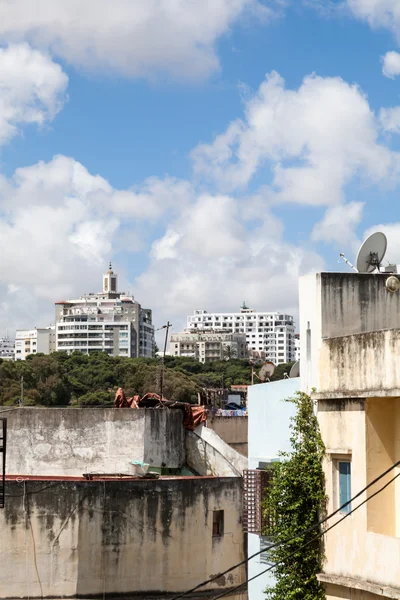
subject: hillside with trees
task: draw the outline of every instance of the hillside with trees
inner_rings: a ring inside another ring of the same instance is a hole
[[[17,405],[21,396],[21,380],[23,376],[24,398],[24,405],[55,406],[85,406],[112,405],[115,393],[118,387],[123,387],[128,396],[159,391],[160,359],[140,358],[110,357],[107,353],[98,352],[87,355],[77,352],[69,355],[63,352],[57,352],[50,355],[31,355],[24,361],[0,361],[0,405]],[[166,357],[165,362],[164,387],[164,396],[170,400],[197,403],[199,393],[204,388],[227,388],[235,384],[251,384],[251,366],[249,362],[235,359],[203,364],[193,359],[177,357]],[[290,365],[279,365],[273,378],[283,378],[283,373],[289,370]]]

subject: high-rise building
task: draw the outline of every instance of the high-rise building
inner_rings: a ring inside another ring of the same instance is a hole
[[[10,360],[14,360],[15,354],[15,342],[7,337],[4,337],[0,338],[0,359]]]
[[[41,353],[46,354],[50,354],[56,350],[56,341],[55,326],[51,326],[46,328],[36,328],[29,330],[16,330],[15,347],[15,360],[25,360],[28,355]]]
[[[77,299],[60,301],[55,304],[56,314],[56,344],[57,350],[70,352],[79,351],[87,354],[96,351],[103,351],[113,356],[140,357],[138,356],[152,357],[154,349],[154,329],[151,310],[142,308],[140,304],[132,297],[118,291],[117,276],[113,271],[110,263],[109,269],[103,276],[103,291],[96,294],[90,293]]]
[[[194,329],[175,334],[171,334],[170,347],[170,356],[181,356],[194,358],[204,363],[234,358],[243,359],[248,357],[245,334],[215,332],[211,331],[203,332]]]
[[[289,362],[295,360],[295,344],[294,340],[295,328],[292,316],[277,312],[258,312],[249,308],[244,303],[239,312],[231,313],[209,313],[205,310],[195,310],[194,315],[187,317],[187,327],[190,331],[194,330],[207,332],[211,331],[227,333],[245,333],[248,350],[252,351],[265,352],[266,358],[276,364]]]

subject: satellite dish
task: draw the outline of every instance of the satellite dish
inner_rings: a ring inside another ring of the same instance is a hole
[[[357,270],[361,273],[371,273],[377,269],[379,270],[387,248],[387,239],[384,233],[380,232],[374,233],[365,240],[360,249],[357,258]]]
[[[291,368],[289,375],[289,378],[296,378],[300,376],[300,361],[297,361]]]
[[[268,361],[263,364],[258,374],[260,381],[264,382],[273,375],[275,368],[275,364],[270,361]]]

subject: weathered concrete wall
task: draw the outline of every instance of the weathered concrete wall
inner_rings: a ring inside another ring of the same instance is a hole
[[[373,584],[382,590],[382,597],[400,598],[400,538],[393,535],[386,535],[373,532],[374,522],[369,511],[370,501],[354,511],[355,507],[365,500],[367,494],[363,494],[352,504],[353,514],[324,536],[324,548],[326,559],[324,566],[324,575],[331,577],[333,582],[337,577],[350,578],[363,584],[364,595],[357,596],[355,592],[351,595],[337,596],[345,598],[369,598],[368,594],[373,588],[366,585]],[[339,508],[338,478],[335,460],[351,460],[351,491],[352,497],[367,485],[376,472],[376,464],[380,457],[371,456],[370,452],[376,449],[376,438],[382,433],[380,422],[366,425],[368,417],[370,403],[381,402],[381,398],[371,398],[367,400],[324,400],[318,402],[318,418],[320,425],[322,438],[326,447],[326,457],[324,467],[328,499],[327,514]],[[385,502],[390,499],[391,490],[387,488],[388,494],[381,492],[376,498],[376,503],[380,506],[382,521],[393,518],[393,514],[385,513]],[[376,492],[397,472],[393,473],[370,488],[369,494]],[[384,588],[397,589],[398,596],[385,595]],[[340,513],[329,521],[330,526],[344,515]],[[371,428],[378,428],[375,434],[375,440],[371,436]],[[395,507],[399,507],[399,502],[395,500]],[[337,598],[333,593],[327,597]],[[390,440],[381,439],[383,444]],[[388,531],[387,523],[382,523]]]
[[[224,441],[211,429],[201,424],[194,432],[187,431],[186,438],[186,458],[188,466],[200,475],[208,475],[224,477],[236,476],[242,478],[243,470],[247,468],[247,458],[240,454]]]
[[[237,451],[245,456],[248,455],[248,416],[238,417],[226,417],[209,415],[207,419],[207,426],[211,429],[228,444]]]
[[[348,272],[350,273],[323,273],[319,274],[321,282],[322,330],[322,338],[361,333],[371,332],[384,329],[395,329],[400,327],[400,293],[391,293],[386,290],[385,283],[389,275],[377,274],[360,274]]]
[[[7,414],[8,437],[7,452],[7,473],[18,475],[52,475],[79,476],[86,472],[113,473],[117,472],[130,473],[130,462],[137,460],[147,462],[154,466],[179,467],[185,463],[185,434],[183,426],[183,413],[179,410],[78,408],[57,409],[21,408]]]
[[[321,347],[319,365],[319,376],[320,386],[317,390],[316,398],[330,397],[328,398],[353,397],[400,396],[400,372],[398,365],[400,350],[400,329],[396,329],[341,337],[324,340]]]
[[[245,558],[241,520],[241,481],[237,478],[172,478],[153,481],[147,480],[78,482],[74,481],[53,482],[43,481],[7,482],[7,500],[5,509],[0,511],[0,598],[9,600],[15,598],[104,597],[103,594],[114,594],[162,597],[166,593],[183,592]],[[243,567],[219,579],[207,588],[220,591],[238,585],[246,579]],[[223,535],[213,537],[213,511],[224,511]]]
[[[400,328],[400,293],[391,293],[386,290],[385,283],[389,275],[379,274],[360,274],[349,272],[347,273],[321,273],[309,275],[300,278],[299,286],[301,357],[301,371],[303,391],[310,393],[313,388],[320,389],[319,353],[323,339]]]

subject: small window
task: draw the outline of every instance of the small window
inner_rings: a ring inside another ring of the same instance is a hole
[[[213,537],[219,537],[223,536],[224,532],[224,511],[222,510],[216,510],[218,511],[213,511]]]
[[[338,461],[339,490],[339,507],[346,503],[350,501],[351,497],[351,461]],[[349,504],[343,508],[342,508],[341,512],[346,513],[351,513],[351,504]]]

